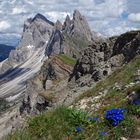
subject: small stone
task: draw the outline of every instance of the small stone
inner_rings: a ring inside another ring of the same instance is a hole
[[[119,138],[122,140],[129,140],[127,138],[123,137]]]

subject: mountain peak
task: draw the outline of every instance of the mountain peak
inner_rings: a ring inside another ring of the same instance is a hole
[[[67,14],[65,21],[64,20],[64,25],[65,27],[70,26],[71,22],[70,16],[68,15]]]
[[[82,15],[81,14],[78,10],[75,10],[73,14],[73,19],[71,20],[69,16],[70,15],[67,15],[63,26],[63,30],[73,36],[76,35],[77,37],[77,35],[83,38],[85,38],[89,41],[92,41],[92,34],[89,26],[87,20],[86,22],[86,18]]]
[[[62,30],[62,24],[58,19],[55,24],[55,29]]]
[[[77,10],[75,10],[73,14],[73,20],[78,22],[82,21],[87,22],[85,17]]]
[[[34,18],[33,17],[32,22],[36,21],[36,20],[40,19],[52,25],[53,27],[54,25],[54,23],[49,20],[44,16],[42,14],[38,13],[39,14],[36,14]]]
[[[78,17],[82,17],[81,12],[80,14],[79,10],[74,10],[73,17],[74,18]]]
[[[65,22],[66,21],[71,21],[69,14],[68,16],[67,14]]]

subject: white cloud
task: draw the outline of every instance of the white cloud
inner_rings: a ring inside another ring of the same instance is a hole
[[[25,0],[25,2],[31,5],[33,5],[34,4],[32,0]]]
[[[128,24],[128,22],[124,21],[114,20],[113,22],[109,22],[107,26],[106,24],[106,27],[103,27],[101,32],[102,32],[103,35],[110,36],[119,35],[125,32],[127,32],[133,30],[139,30],[135,27],[133,27]],[[115,23],[117,24],[114,24]]]
[[[0,23],[1,25],[0,30],[1,32],[21,34],[23,30],[23,24],[26,19],[30,17],[33,17],[35,14],[40,13],[44,15],[50,20],[54,21],[54,23],[57,19],[62,22],[65,18],[67,14],[72,15],[73,11],[76,9],[80,10],[80,11],[87,19],[87,20],[90,24],[92,30],[98,32],[102,33],[104,32],[105,34],[110,36],[115,34],[119,34],[133,28],[140,28],[140,24],[137,23],[140,22],[139,14],[140,12],[139,4],[140,6],[140,0],[0,0]],[[122,15],[126,12],[127,15],[124,19]],[[127,24],[126,25],[122,25],[122,21],[126,22]],[[6,22],[6,24],[1,21],[8,21],[9,23]],[[128,13],[130,14],[128,17]]]
[[[139,9],[140,5],[140,0],[127,0],[128,2],[127,3],[127,7],[129,8],[127,8],[130,14],[131,13],[136,13],[140,12],[140,7]]]
[[[94,6],[95,4],[94,0],[79,0],[79,3],[82,5],[90,7],[90,6]]]
[[[108,18],[108,17],[112,18],[116,18],[120,16],[123,12],[124,11],[126,10],[126,0],[104,0],[106,1],[100,4],[96,5],[95,6],[93,10],[92,8],[93,13],[97,16],[95,17],[102,18]]]
[[[107,28],[104,32],[106,31],[107,34],[104,35],[111,36],[119,35],[125,32],[133,30],[137,30],[137,28],[130,27],[124,26],[117,26],[113,28]]]
[[[15,7],[14,9],[13,7],[12,14],[14,15],[24,13],[26,13],[26,10],[22,7]]]
[[[133,22],[140,22],[140,13],[131,13],[128,17],[129,20]]]
[[[3,31],[9,28],[10,28],[10,24],[6,21],[1,21],[0,24],[0,31]]]
[[[49,19],[52,20],[55,22],[57,19],[63,21],[61,20],[65,20],[64,19],[67,15],[71,15],[70,14],[69,12],[56,12],[52,11],[54,12],[47,12],[46,15],[47,15],[51,18]]]

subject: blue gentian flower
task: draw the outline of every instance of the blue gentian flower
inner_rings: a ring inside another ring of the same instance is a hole
[[[81,130],[80,126],[79,128],[78,126],[76,129],[76,133],[77,131],[79,133]]]
[[[132,101],[132,104],[135,105],[140,105],[140,99],[136,99]]]
[[[94,121],[99,121],[99,118],[95,118],[97,117],[93,118]]]
[[[107,135],[107,132],[99,132],[100,135],[103,136]]]
[[[118,121],[113,121],[112,124],[113,126],[117,126],[118,125]]]
[[[89,116],[88,121],[92,121],[92,117],[91,119]]]
[[[127,111],[123,109],[110,109],[112,110],[107,110],[105,114],[105,119],[109,121],[113,126],[117,126],[118,125],[120,121],[122,121],[124,117],[123,118],[123,113]]]

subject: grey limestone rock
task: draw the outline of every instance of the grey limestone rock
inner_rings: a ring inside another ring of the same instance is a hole
[[[27,19],[27,21],[25,21],[23,32],[21,39],[16,49],[10,52],[8,59],[4,62],[0,70],[0,74],[2,74],[16,66],[17,66],[25,62],[33,53],[34,50],[35,52],[38,48],[45,47],[47,47],[43,45],[47,44],[48,41],[53,31],[54,27],[54,23],[53,23],[47,19],[42,15],[41,14],[37,14],[33,19]]]

